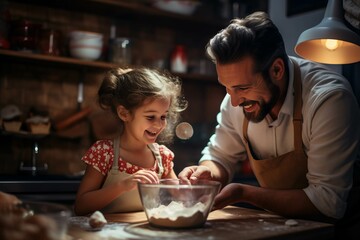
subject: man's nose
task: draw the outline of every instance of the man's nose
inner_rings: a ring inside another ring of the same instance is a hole
[[[228,91],[228,95],[229,94],[231,99],[231,103],[233,107],[236,107],[243,103],[245,100],[244,98],[233,93],[229,93]]]

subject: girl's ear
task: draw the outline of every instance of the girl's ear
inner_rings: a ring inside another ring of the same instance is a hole
[[[125,122],[129,120],[130,114],[129,112],[124,106],[120,105],[117,108],[117,114],[122,121]]]

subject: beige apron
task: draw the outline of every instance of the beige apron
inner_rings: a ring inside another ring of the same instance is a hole
[[[255,159],[253,156],[247,134],[248,124],[248,120],[245,118],[243,125],[243,132],[247,154],[250,164],[260,186],[263,187],[277,189],[302,189],[309,185],[306,177],[307,169],[307,157],[303,151],[302,142],[302,110],[301,87],[300,70],[297,63],[293,62],[295,71],[294,84],[294,110],[293,114],[294,136],[294,146],[295,150],[275,158],[269,159]]]
[[[137,188],[129,191],[122,194],[103,209],[101,210],[105,213],[126,212],[140,211],[143,210],[139,194]],[[103,185],[103,187],[113,183],[118,182],[130,176],[131,175],[125,172],[121,172],[118,170],[119,152],[119,144],[120,140],[118,136],[118,138],[114,139],[114,159],[112,167],[107,175],[106,179]],[[152,144],[148,145],[155,157],[155,166],[158,165],[159,170],[157,174],[160,179],[164,172],[164,170],[160,153]]]

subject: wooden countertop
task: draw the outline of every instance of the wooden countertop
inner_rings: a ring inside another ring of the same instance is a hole
[[[202,239],[210,239],[214,240],[219,239],[288,239],[312,239],[316,238],[323,239],[332,239],[334,236],[334,226],[331,224],[305,220],[295,219],[298,225],[290,226],[285,223],[288,219],[263,211],[245,208],[229,206],[221,210],[217,210],[210,213],[206,223],[202,228],[188,229],[162,229],[153,227],[149,225],[144,212],[110,214],[104,215],[109,223],[100,230],[94,230],[89,226],[87,217],[72,217],[70,220],[69,233],[70,239],[97,240],[124,239],[189,239],[193,240]]]

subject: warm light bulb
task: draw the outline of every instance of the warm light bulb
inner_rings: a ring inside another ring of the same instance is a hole
[[[337,49],[342,43],[342,41],[334,39],[324,39],[320,41],[322,42],[322,43],[328,50],[333,51]]]

